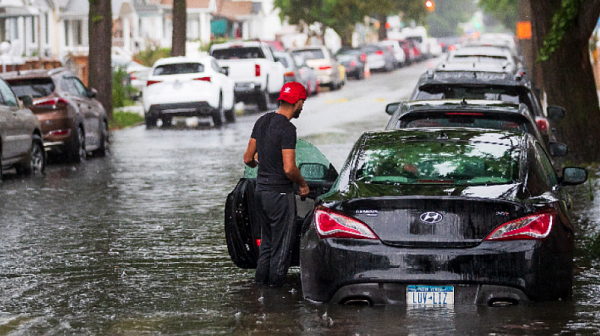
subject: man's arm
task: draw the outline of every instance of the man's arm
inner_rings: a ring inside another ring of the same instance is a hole
[[[255,159],[255,155],[257,151],[256,143],[256,139],[252,138],[250,138],[246,151],[243,156],[245,164],[252,168],[256,167],[258,163]]]
[[[282,152],[284,168],[285,173],[288,178],[299,186],[301,196],[306,196],[310,192],[309,188],[301,174],[299,169],[296,165],[295,160],[295,149],[283,149]]]

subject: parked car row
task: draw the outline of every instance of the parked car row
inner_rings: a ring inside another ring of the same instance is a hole
[[[519,64],[509,68],[505,63],[480,57],[481,50],[476,50],[466,61],[450,58],[438,67],[423,74],[413,93],[412,101],[389,104],[385,109],[391,116],[385,130],[364,133],[356,143],[339,173],[315,147],[299,139],[297,146],[298,165],[310,188],[309,200],[297,198],[296,239],[292,264],[300,267],[303,297],[312,301],[345,304],[402,304],[416,309],[426,307],[447,307],[459,304],[506,306],[533,301],[569,299],[572,295],[574,226],[571,216],[571,199],[565,187],[587,181],[586,169],[566,166],[558,174],[554,157],[566,155],[568,148],[548,135],[540,118],[559,121],[566,113],[562,107],[550,106],[542,110],[532,84]],[[260,226],[256,219],[253,194],[257,169],[246,167],[244,175],[226,199],[225,226],[228,249],[233,262],[241,268],[255,268],[259,250]]]
[[[3,73],[0,82],[0,92],[2,99],[0,106],[2,116],[0,120],[0,152],[1,156],[0,179],[3,169],[15,168],[18,174],[43,173],[46,163],[46,152],[64,156],[70,161],[77,163],[83,161],[89,153],[99,156],[105,155],[109,145],[109,136],[107,118],[103,107],[96,99],[96,90],[90,90],[72,73],[62,68],[47,70],[18,71]]]

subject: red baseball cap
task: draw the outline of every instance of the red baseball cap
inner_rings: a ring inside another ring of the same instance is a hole
[[[291,104],[295,104],[300,99],[306,100],[307,94],[305,87],[301,84],[297,82],[289,82],[285,83],[280,92],[279,98],[276,100],[282,100],[287,102]]]

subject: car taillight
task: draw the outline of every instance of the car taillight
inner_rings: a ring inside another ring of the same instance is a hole
[[[319,70],[326,70],[331,69],[331,66],[319,66]]]
[[[130,78],[131,80],[135,80],[137,79],[137,75],[136,77],[135,72],[134,73],[133,71],[129,73]]]
[[[360,60],[363,62],[366,62],[367,56],[366,58],[366,54],[362,53],[360,56]]]
[[[258,77],[261,75],[261,68],[259,64],[255,64],[255,76]]]
[[[294,71],[291,71],[284,73],[284,77],[295,77],[295,73]]]
[[[194,80],[200,81],[204,81],[211,82],[211,77],[201,77],[199,78],[195,78]]]
[[[42,100],[34,102],[34,105],[37,106],[52,106],[63,105],[67,105],[68,103],[65,99],[61,98],[51,98],[53,99]]]
[[[383,51],[379,50],[374,53],[377,55],[382,55],[385,53]]]
[[[356,61],[352,60],[354,61],[352,61],[348,64],[352,67],[356,66],[357,65]]]
[[[48,135],[55,136],[66,136],[70,135],[71,131],[70,129],[63,129],[59,130],[53,130],[49,132],[48,131]]]
[[[448,48],[449,51],[453,51],[457,49],[456,48],[454,45],[450,45]]]
[[[542,117],[536,117],[536,122],[540,131],[547,136],[549,128],[549,123],[547,119]]]
[[[149,86],[153,84],[159,83],[162,81],[156,80],[148,80],[147,82],[147,86]]]
[[[315,226],[318,234],[321,239],[330,238],[343,238],[366,239],[378,239],[377,237],[367,225],[358,220],[336,212],[328,208],[319,205],[315,211]]]
[[[511,221],[501,225],[497,228],[489,235],[484,239],[489,241],[508,240],[521,240],[544,239],[550,234],[553,224],[556,218],[556,210],[550,209],[528,216]]]

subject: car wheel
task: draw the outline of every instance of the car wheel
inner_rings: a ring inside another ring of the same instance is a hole
[[[75,136],[71,144],[69,154],[69,160],[74,163],[78,163],[84,161],[87,155],[85,148],[85,138],[83,129],[81,127],[77,127]]]
[[[264,111],[268,110],[269,96],[269,94],[267,90],[266,90],[263,92],[259,93],[257,101],[258,108],[262,111]]]
[[[218,108],[213,110],[212,115],[213,122],[215,126],[220,127],[218,126],[222,126],[224,118],[223,106],[223,102],[222,95],[220,95],[219,98],[219,103]]]
[[[1,161],[2,156],[1,149],[0,147],[0,182],[2,182],[3,176],[2,159]]]
[[[162,127],[170,127],[172,124],[172,117],[168,116],[163,116],[161,117],[162,123]]]
[[[230,123],[234,123],[236,120],[236,116],[234,107],[230,108],[232,109],[225,110],[225,117],[226,121]]]
[[[148,129],[156,127],[156,118],[151,117],[147,116],[145,118],[146,128]]]
[[[99,141],[99,145],[98,149],[94,151],[94,155],[98,157],[102,157],[106,156],[106,153],[108,149],[109,143],[109,136],[108,127],[106,121],[102,121],[102,126],[101,135]]]
[[[45,171],[46,158],[42,140],[38,135],[33,135],[32,146],[28,161],[21,166],[16,167],[18,174],[23,175],[40,175]]]

